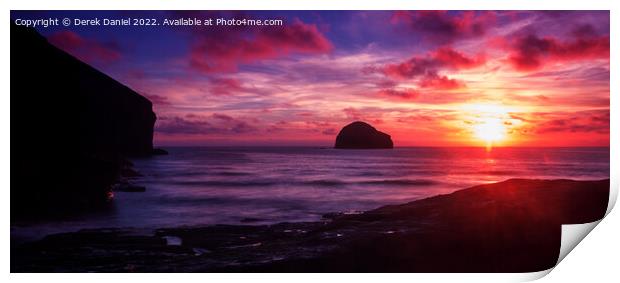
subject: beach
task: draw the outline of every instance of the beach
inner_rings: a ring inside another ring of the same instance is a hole
[[[559,254],[562,224],[586,223],[601,219],[606,211],[609,193],[609,180],[591,181],[511,179],[503,182],[476,186],[449,194],[432,197],[403,204],[386,206],[361,213],[338,213],[326,215],[321,221],[283,223],[268,225],[220,225],[158,229],[151,234],[131,229],[94,229],[48,236],[40,241],[13,246],[11,253],[11,272],[275,272],[528,272],[545,270],[555,265]]]

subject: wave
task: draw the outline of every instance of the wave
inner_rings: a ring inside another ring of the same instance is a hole
[[[252,197],[220,196],[204,197],[189,195],[183,196],[167,195],[163,195],[157,198],[158,205],[169,205],[173,204],[187,206],[195,206],[202,207],[207,206],[211,209],[215,210],[215,206],[223,206],[219,208],[230,209],[229,213],[238,214],[238,209],[244,207],[263,208],[267,208],[271,210],[294,211],[304,210],[310,207],[316,206],[316,202],[309,200],[302,200],[286,198],[272,198],[267,196],[261,197],[256,196]],[[205,213],[205,211],[193,211],[196,213]],[[260,218],[257,214],[256,218]]]
[[[255,181],[183,181],[171,182],[176,185],[193,186],[216,187],[245,187],[268,186],[272,186],[276,185],[281,184],[280,182],[270,181],[257,180]]]
[[[314,181],[309,181],[301,182],[302,185],[319,186],[331,187],[336,186],[343,186],[348,184],[349,183],[337,180],[312,180]]]
[[[479,171],[478,174],[488,175],[497,176],[501,176],[514,175],[512,176],[520,175],[518,171],[499,170],[489,170],[487,171]]]
[[[351,185],[374,185],[397,186],[428,186],[438,184],[438,182],[432,180],[422,179],[390,179],[378,180],[358,181],[348,182],[336,180],[331,180],[316,180],[303,182],[304,185],[321,186],[329,187]]]
[[[341,187],[350,185],[377,186],[429,186],[438,184],[440,182],[426,179],[391,179],[375,180],[353,181],[348,181],[332,179],[320,179],[318,180],[303,181],[265,180],[253,180],[227,181],[211,180],[189,181],[182,181],[170,182],[170,184],[186,186],[201,187],[267,187],[280,185],[291,186],[303,186],[326,187]]]
[[[428,186],[438,184],[438,182],[432,180],[420,179],[388,179],[386,180],[380,180],[368,181],[360,182],[361,184],[374,185],[382,185],[403,186]]]
[[[237,172],[231,171],[228,171],[224,172],[217,172],[212,175],[227,176],[248,176],[253,175],[252,173],[244,172]]]

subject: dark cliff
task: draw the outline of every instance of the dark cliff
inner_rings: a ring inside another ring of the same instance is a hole
[[[104,74],[52,45],[33,29],[11,25],[10,43],[11,53],[10,73],[11,97],[11,218],[27,215],[36,215],[49,210],[56,212],[85,208],[104,202],[109,193],[109,187],[116,181],[125,156],[149,156],[153,150],[152,144],[153,128],[156,117],[149,100]]]
[[[364,122],[356,121],[344,127],[339,133],[336,139],[335,148],[344,149],[368,149],[389,148],[393,148],[393,143],[389,135],[379,131],[370,125]]]

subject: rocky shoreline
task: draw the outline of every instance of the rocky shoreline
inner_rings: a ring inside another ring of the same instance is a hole
[[[528,272],[544,270],[554,266],[559,254],[562,224],[586,223],[601,219],[606,211],[609,194],[609,180],[589,181],[511,179],[503,182],[473,187],[445,195],[441,195],[400,205],[386,206],[358,214],[328,214],[322,221],[268,225],[218,225],[202,227],[165,228],[149,233],[128,229],[99,229],[51,235],[37,242],[11,245],[11,272]]]

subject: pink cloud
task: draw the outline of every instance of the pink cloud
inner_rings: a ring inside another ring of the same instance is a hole
[[[591,133],[589,132],[604,134],[610,133],[610,118],[609,109],[599,110],[583,111],[576,113],[562,115],[564,117],[557,117],[537,124],[534,131],[539,134],[558,132],[567,133]]]
[[[450,48],[445,47],[437,50],[429,55],[423,57],[419,56],[415,56],[404,62],[395,64],[390,64],[384,67],[383,72],[390,77],[400,79],[406,79],[436,74],[440,69],[454,69],[452,70],[469,69],[483,65],[485,62],[485,58],[481,53],[475,57],[468,57],[464,54]]]
[[[490,11],[485,12],[467,11],[459,13],[448,13],[448,11],[396,11],[393,15],[391,20],[392,24],[403,24],[411,31],[421,35],[426,40],[432,42],[441,44],[450,43],[459,40],[483,36],[486,32],[489,26],[496,22],[496,18],[495,13]]]
[[[445,89],[455,89],[464,87],[464,83],[440,74],[441,70],[459,70],[476,68],[486,63],[485,56],[481,54],[471,57],[448,47],[442,47],[426,56],[415,56],[403,62],[384,66],[381,71],[387,76],[393,79],[405,80],[414,79],[418,79],[418,87],[424,88]]]
[[[156,127],[157,132],[170,135],[201,135],[205,136],[210,135],[231,135],[248,133],[257,131],[258,129],[247,121],[222,114],[215,113],[210,117],[206,117],[193,114],[188,114],[184,116],[163,116],[159,118]]]
[[[473,57],[468,57],[462,53],[455,50],[447,47],[443,47],[438,49],[433,55],[434,59],[440,62],[444,65],[454,69],[469,69],[477,67],[483,65],[486,61],[485,56],[481,53]]]
[[[411,99],[415,98],[419,96],[419,92],[414,89],[407,88],[405,89],[399,89],[392,88],[388,89],[383,89],[379,90],[378,95],[393,98]]]
[[[223,72],[231,72],[236,70],[239,64],[246,64],[255,62],[260,60],[276,58],[294,53],[307,54],[320,54],[330,52],[333,48],[331,43],[318,29],[315,24],[306,24],[297,19],[291,25],[252,29],[248,33],[225,31],[201,35],[191,50],[190,55],[190,65],[195,69],[206,73]]]
[[[234,118],[230,116],[224,114],[214,113],[212,116],[213,118],[221,120],[228,122],[234,121]]]
[[[425,88],[442,89],[440,90],[456,89],[464,87],[464,83],[454,79],[451,79],[445,76],[436,74],[431,74],[422,78],[419,84],[420,87]]]
[[[209,82],[209,90],[211,94],[216,95],[230,95],[240,91],[244,91],[245,89],[242,84],[238,79],[230,78],[212,78]]]
[[[554,37],[540,37],[534,34],[529,34],[519,37],[515,40],[510,48],[509,62],[516,70],[523,71],[530,71],[542,68],[545,64],[557,62],[582,60],[602,58],[609,58],[610,54],[609,50],[610,46],[610,41],[609,36],[597,36],[590,32],[587,32],[588,28],[582,27],[574,31],[572,40],[567,40],[563,41]]]
[[[423,76],[430,72],[435,72],[440,66],[440,62],[430,59],[419,57],[414,57],[404,62],[395,64],[389,64],[382,69],[383,73],[389,77],[396,79],[408,79]]]
[[[90,62],[95,62],[108,63],[116,61],[121,58],[121,53],[116,43],[102,43],[89,39],[84,38],[72,31],[64,30],[66,31],[60,31],[53,34],[48,37],[48,41],[57,47],[75,56],[83,61]]]

